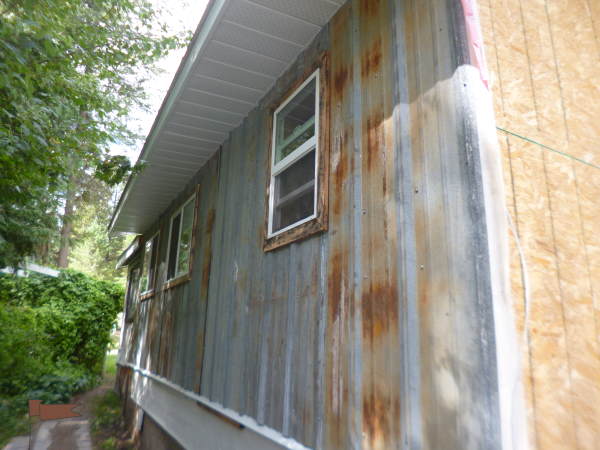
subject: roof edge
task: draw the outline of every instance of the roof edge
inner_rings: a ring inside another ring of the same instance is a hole
[[[127,266],[133,257],[139,250],[140,246],[141,239],[139,235],[134,238],[130,244],[121,254],[118,258],[117,263],[114,270],[117,270],[125,266]]]
[[[223,14],[230,0],[210,0],[197,28],[163,101],[141,151],[136,163],[143,161],[151,154],[156,137],[160,132],[168,116],[185,83],[196,60],[213,33],[216,25]],[[113,213],[108,229],[109,234],[115,233],[114,228],[123,207],[135,182],[137,175],[130,175]]]

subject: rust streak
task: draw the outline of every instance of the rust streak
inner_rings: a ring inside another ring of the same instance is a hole
[[[343,93],[349,76],[349,72],[348,68],[344,65],[337,70],[334,75],[334,94],[343,97]]]
[[[343,197],[342,193],[348,176],[348,157],[347,152],[342,151],[338,151],[339,158],[337,164],[333,169],[333,175],[332,179],[335,192],[333,196],[333,214],[338,217],[342,211],[342,203]],[[339,149],[346,149],[348,138],[348,130],[345,129],[342,136],[339,139]]]
[[[380,0],[361,0],[360,5],[360,10],[361,16],[369,18],[373,18],[378,14],[380,6]]]
[[[361,58],[361,75],[364,79],[368,79],[372,74],[376,74],[380,69],[382,58],[382,42],[381,37],[378,37],[369,48],[366,52],[364,52]]]
[[[208,213],[206,223],[205,233],[207,234],[211,234],[213,230],[214,226],[215,218],[215,209],[211,208]]]

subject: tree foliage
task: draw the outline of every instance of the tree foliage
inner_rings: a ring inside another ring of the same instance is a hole
[[[85,188],[81,194],[82,201],[78,206],[73,223],[73,229],[72,250],[69,257],[69,267],[102,280],[117,282],[124,285],[125,279],[125,270],[116,271],[115,265],[119,255],[124,251],[128,243],[127,236],[123,235],[108,236],[107,229],[112,215],[112,211],[114,207],[113,192],[105,183],[90,177],[85,184]]]
[[[127,158],[109,155],[108,150],[111,143],[131,141],[135,136],[126,126],[125,119],[132,105],[143,105],[145,97],[142,82],[136,74],[140,66],[148,67],[170,50],[185,45],[189,36],[171,35],[150,3],[144,0],[0,0],[0,174],[0,266],[16,262],[32,252],[57,226],[57,211],[61,205],[60,193],[65,191],[70,175],[86,169],[108,184],[118,184],[132,169]]]

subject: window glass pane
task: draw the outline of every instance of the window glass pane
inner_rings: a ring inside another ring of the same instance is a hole
[[[152,240],[145,243],[143,265],[141,281],[140,285],[143,293],[149,289],[149,276],[148,276],[151,265],[152,249]]]
[[[152,248],[150,261],[150,265],[148,269],[148,276],[147,274],[148,282],[148,289],[154,288],[154,279],[156,266],[158,255],[158,238],[156,235],[152,240]]]
[[[136,303],[136,299],[139,291],[140,273],[139,267],[134,269],[130,272],[129,283],[127,291],[126,312],[126,318],[128,319],[132,318],[135,312]]]
[[[179,256],[178,258],[176,275],[181,275],[187,273],[189,269],[189,261],[192,237],[194,205],[194,201],[192,200],[184,207],[183,214],[181,234],[181,238],[179,244]]]
[[[315,150],[313,150],[301,158],[285,170],[275,177],[274,192],[274,203],[273,226],[272,231],[276,232],[292,224],[312,215],[314,211],[315,169]]]
[[[315,108],[316,86],[316,79],[313,79],[280,111],[276,114],[275,164],[280,161],[291,153],[309,139],[315,135]]]
[[[169,249],[167,278],[170,279],[174,277],[175,273],[175,269],[177,253],[179,233],[179,227],[181,218],[181,214],[179,214],[171,220],[170,240],[170,244]]]

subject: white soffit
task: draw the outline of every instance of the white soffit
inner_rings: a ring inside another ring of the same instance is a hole
[[[152,127],[139,159],[146,162],[147,166],[138,176],[129,179],[111,222],[110,231],[118,233],[142,233],[153,223],[195,174],[219,148],[230,132],[236,128],[336,12],[346,0],[211,0]]]

